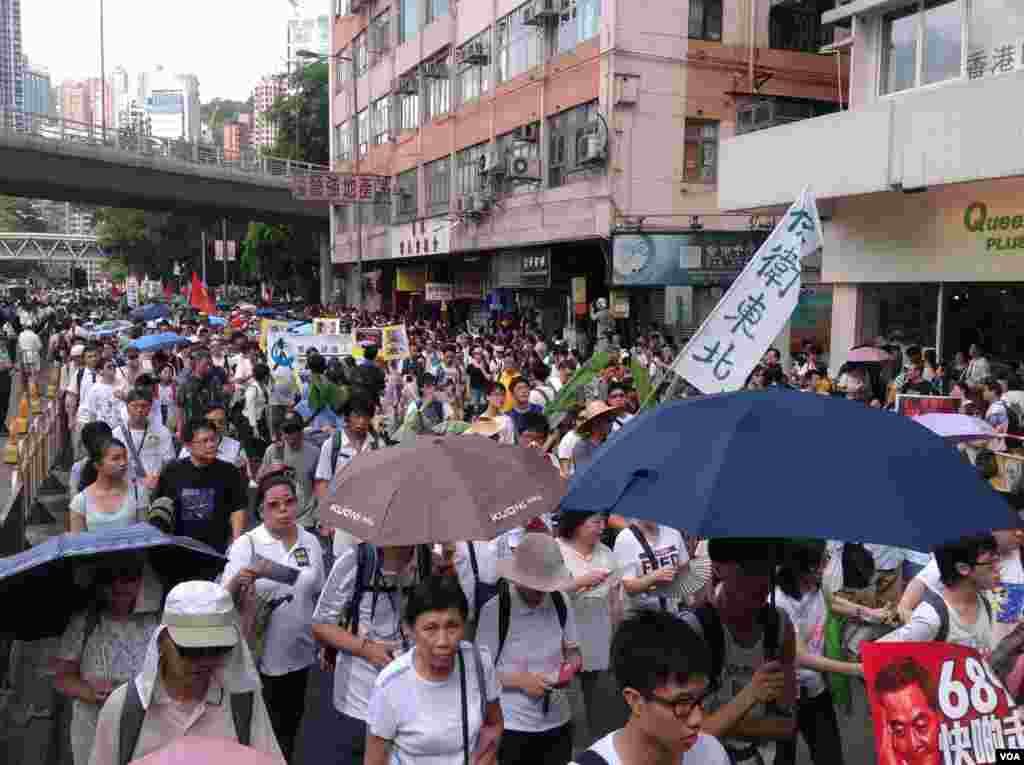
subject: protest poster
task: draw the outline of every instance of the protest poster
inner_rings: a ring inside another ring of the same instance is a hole
[[[410,345],[406,325],[388,325],[381,328],[382,337],[381,354],[382,359],[386,361],[405,359],[411,357]]]
[[[676,359],[672,370],[703,394],[740,390],[744,386],[749,375],[790,319],[799,302],[803,258],[820,250],[823,240],[821,225],[814,195],[806,188],[783,217]]]
[[[307,354],[312,350],[316,350],[329,362],[334,358],[340,358],[353,355],[352,337],[348,335],[294,335],[285,331],[271,330],[268,335],[266,353],[269,366],[273,372],[281,367],[287,367],[299,372],[305,371]]]
[[[381,328],[375,327],[361,327],[353,330],[352,337],[354,347],[352,354],[356,359],[363,359],[363,349],[368,345],[375,345],[379,350],[382,346],[382,332]]]
[[[897,394],[896,399],[896,411],[900,414],[912,417],[930,413],[958,413],[962,399],[956,397],[929,395],[907,394]]]
[[[342,334],[341,329],[341,322],[340,318],[315,318],[312,322],[314,335],[337,335]]]
[[[264,318],[260,324],[260,339],[259,343],[261,351],[266,353],[267,349],[267,340],[269,332],[276,331],[285,332],[290,324],[288,321],[268,319]]]
[[[864,675],[872,716],[879,765],[973,765],[1009,761],[1002,752],[1024,749],[1024,719],[1018,716],[1014,701],[998,677],[975,649],[944,642],[866,643],[862,645]]]
[[[990,485],[996,490],[1004,493],[1018,495],[1024,493],[1024,456],[1005,452],[994,453],[997,473],[990,480]]]

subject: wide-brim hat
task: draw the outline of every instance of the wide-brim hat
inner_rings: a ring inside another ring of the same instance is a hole
[[[623,407],[612,407],[602,401],[590,401],[581,413],[582,419],[577,426],[577,431],[584,434],[588,432],[593,422],[597,419],[604,416],[616,416],[624,412]]]
[[[198,647],[234,647],[239,643],[238,616],[231,597],[223,587],[212,582],[190,581],[179,584],[171,590],[166,599],[162,622],[176,645],[187,648]]]
[[[500,433],[507,427],[507,417],[503,416],[493,418],[481,416],[474,421],[465,432],[468,434],[481,435],[487,437],[491,437]]]
[[[565,591],[573,588],[574,582],[572,575],[565,563],[559,546],[556,540],[548,534],[536,532],[529,532],[524,534],[512,557],[499,560],[496,564],[496,572],[499,577],[524,587],[543,592]]]

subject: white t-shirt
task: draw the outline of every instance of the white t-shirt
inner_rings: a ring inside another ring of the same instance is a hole
[[[824,596],[820,589],[803,595],[799,600],[793,599],[777,587],[775,593],[776,606],[786,612],[811,655],[824,656],[825,627],[827,612]],[[825,680],[820,672],[804,667],[797,667],[797,675],[801,688],[806,690],[809,697],[816,697],[826,689]]]
[[[576,445],[581,439],[580,435],[574,429],[567,432],[560,441],[557,450],[559,460],[571,460],[573,455],[573,451]]]
[[[905,558],[905,554],[903,548],[886,545],[865,543],[864,547],[870,552],[874,559],[877,570],[888,571],[899,568]]]
[[[730,765],[730,760],[724,748],[716,737],[700,732],[693,747],[684,753],[678,762],[681,765]],[[590,748],[598,754],[610,765],[625,765],[615,747],[614,740],[620,731],[614,731],[593,744]],[[573,762],[569,765],[577,765]]]
[[[263,655],[259,663],[260,672],[272,676],[278,676],[303,669],[314,663],[316,649],[311,627],[315,601],[323,585],[325,575],[321,546],[316,537],[301,527],[297,527],[298,533],[295,544],[289,548],[270,534],[262,524],[235,541],[230,547],[222,581],[226,584],[243,568],[252,563],[254,553],[275,562],[300,571],[293,586],[261,578],[255,582],[256,590],[260,597],[279,599],[291,595],[291,600],[283,603],[273,610],[266,629]]]
[[[166,428],[160,427],[138,430],[132,429],[128,439],[127,425],[121,425],[113,430],[114,437],[123,442],[127,448],[130,475],[140,481],[149,473],[159,474],[168,463],[174,460],[173,436]],[[133,444],[144,472],[140,475],[139,467],[132,452]]]
[[[94,421],[103,421],[113,429],[121,423],[120,401],[114,395],[115,387],[100,380],[91,385],[83,403],[79,408],[78,415],[78,421],[83,424]]]
[[[546,595],[537,608],[531,608],[522,598],[513,583],[510,587],[511,602],[509,628],[505,643],[497,662],[498,672],[530,672],[557,676],[564,660],[563,641],[577,644],[578,636],[573,608],[567,607],[564,636],[552,597]],[[540,732],[560,727],[570,721],[571,710],[564,690],[553,690],[550,695],[547,713],[545,715],[543,698],[533,698],[520,690],[506,687],[501,690],[501,703],[505,729],[526,732]],[[494,597],[481,607],[478,621],[477,644],[496,657],[499,646],[499,597]]]
[[[975,649],[985,657],[989,656],[996,646],[993,634],[993,623],[983,602],[984,595],[978,594],[977,618],[974,624],[969,625],[961,620],[956,610],[947,604],[949,623],[949,630],[945,642]],[[913,611],[910,622],[880,638],[878,642],[913,642],[932,641],[936,639],[941,625],[941,619],[937,611],[928,602],[921,602]]]
[[[569,595],[575,613],[580,639],[580,647],[583,658],[583,670],[588,671],[605,670],[609,668],[612,631],[612,603],[615,598],[616,608],[620,606],[617,599],[621,597],[621,585],[618,577],[609,577],[602,584],[584,591]],[[597,543],[590,558],[586,560],[571,544],[559,538],[559,544],[565,564],[575,579],[600,569],[611,571],[617,570],[617,563],[612,550],[602,543]]]
[[[450,676],[445,681],[431,681],[421,678],[414,667],[414,648],[399,656],[382,670],[373,687],[367,722],[369,733],[393,743],[390,762],[423,765],[463,765],[462,700],[458,661]],[[469,753],[472,762],[482,724],[481,693],[489,702],[498,701],[501,689],[491,657],[486,649],[479,649],[484,686],[481,690],[473,643],[463,641],[460,645],[465,670]]]
[[[636,578],[649,574],[660,567],[682,565],[689,560],[688,552],[681,534],[678,530],[659,525],[657,538],[648,537],[647,541],[656,559],[653,563],[648,557],[636,536],[628,529],[623,530],[615,539],[614,554],[624,578]],[[679,610],[680,594],[675,582],[657,587],[654,591],[627,595],[627,606],[631,609],[659,609],[661,606],[659,598],[665,597],[668,611],[675,613]]]

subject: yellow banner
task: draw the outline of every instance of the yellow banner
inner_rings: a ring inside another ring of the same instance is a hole
[[[290,322],[286,321],[269,319],[265,318],[261,320],[260,329],[260,339],[259,343],[261,351],[266,353],[267,349],[267,343],[268,333],[272,331],[277,331],[282,332],[286,331]]]
[[[410,358],[410,347],[406,325],[390,325],[382,327],[382,338],[381,357],[386,361]]]
[[[406,292],[424,292],[427,280],[427,273],[425,267],[419,267],[415,268],[396,268],[396,290]]]

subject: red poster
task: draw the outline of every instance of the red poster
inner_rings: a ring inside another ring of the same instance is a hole
[[[900,414],[912,417],[930,413],[958,413],[962,399],[955,397],[907,394],[899,394],[896,399],[896,411]]]
[[[999,679],[976,650],[941,642],[916,642],[912,643],[863,643],[862,650],[864,673],[874,725],[878,765],[973,765],[1009,761],[997,753],[1009,750],[1024,750],[1024,718],[1018,716],[1015,704]]]

